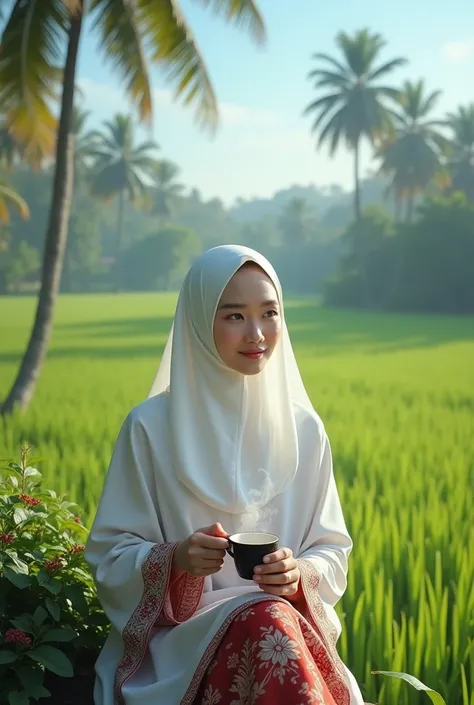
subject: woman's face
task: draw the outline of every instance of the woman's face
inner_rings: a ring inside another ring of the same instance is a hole
[[[246,375],[253,375],[261,372],[270,358],[279,339],[281,331],[280,308],[276,290],[270,278],[258,265],[248,264],[239,269],[230,280],[223,293],[217,308],[214,324],[214,339],[217,350],[222,360],[229,368]]]

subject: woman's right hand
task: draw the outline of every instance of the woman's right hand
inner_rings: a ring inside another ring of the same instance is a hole
[[[173,563],[175,570],[179,573],[187,573],[195,577],[204,577],[218,573],[223,566],[226,550],[229,545],[227,539],[227,534],[219,522],[209,527],[202,528],[193,533],[189,538],[178,545],[175,551]]]

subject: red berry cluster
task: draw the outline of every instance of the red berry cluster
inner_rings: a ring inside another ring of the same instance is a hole
[[[84,545],[75,544],[70,548],[69,549],[69,553],[74,555],[80,553],[85,550],[83,549],[85,548]]]
[[[14,539],[15,538],[13,534],[9,534],[4,533],[0,534],[0,544],[4,544],[8,545],[13,543]]]
[[[41,499],[35,498],[29,495],[25,494],[20,494],[19,497],[24,503],[30,506],[37,506],[41,503]]]
[[[45,568],[50,572],[58,572],[64,565],[64,559],[59,555],[61,554],[56,554],[52,560],[45,560],[44,563]]]
[[[31,644],[32,639],[20,629],[9,629],[5,634],[4,638],[6,643],[17,643],[22,644],[26,646]]]

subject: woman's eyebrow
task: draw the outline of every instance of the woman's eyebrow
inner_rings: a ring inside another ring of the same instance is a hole
[[[240,303],[224,303],[218,306],[218,310],[227,309],[244,309],[248,307],[248,304]],[[273,299],[261,302],[261,307],[278,306],[278,302]]]
[[[225,309],[243,309],[247,307],[247,304],[239,303],[223,303],[218,306],[218,310]]]

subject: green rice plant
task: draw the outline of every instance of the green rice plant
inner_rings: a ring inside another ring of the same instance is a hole
[[[383,705],[423,705],[428,696],[395,678],[374,679],[373,670],[409,673],[435,686],[448,705],[474,705],[474,364],[474,320],[468,317],[400,316],[319,308],[312,299],[287,302],[287,316],[296,354],[308,392],[329,433],[334,456],[334,468],[347,523],[354,542],[346,594],[337,609],[343,625],[339,652],[362,686],[365,700]],[[128,410],[147,396],[172,320],[176,298],[174,294],[127,294],[60,297],[52,345],[32,406],[24,415],[16,414],[0,426],[0,456],[15,455],[21,443],[28,440],[47,461],[44,482],[82,505],[85,523],[92,520],[118,430]],[[32,298],[0,298],[0,395],[7,392],[27,338],[34,309]]]
[[[442,696],[436,691],[423,684],[416,678],[408,674],[388,671],[373,671],[374,674],[384,675],[405,681],[414,687],[417,691],[426,692],[434,705],[446,705],[446,702]]]

